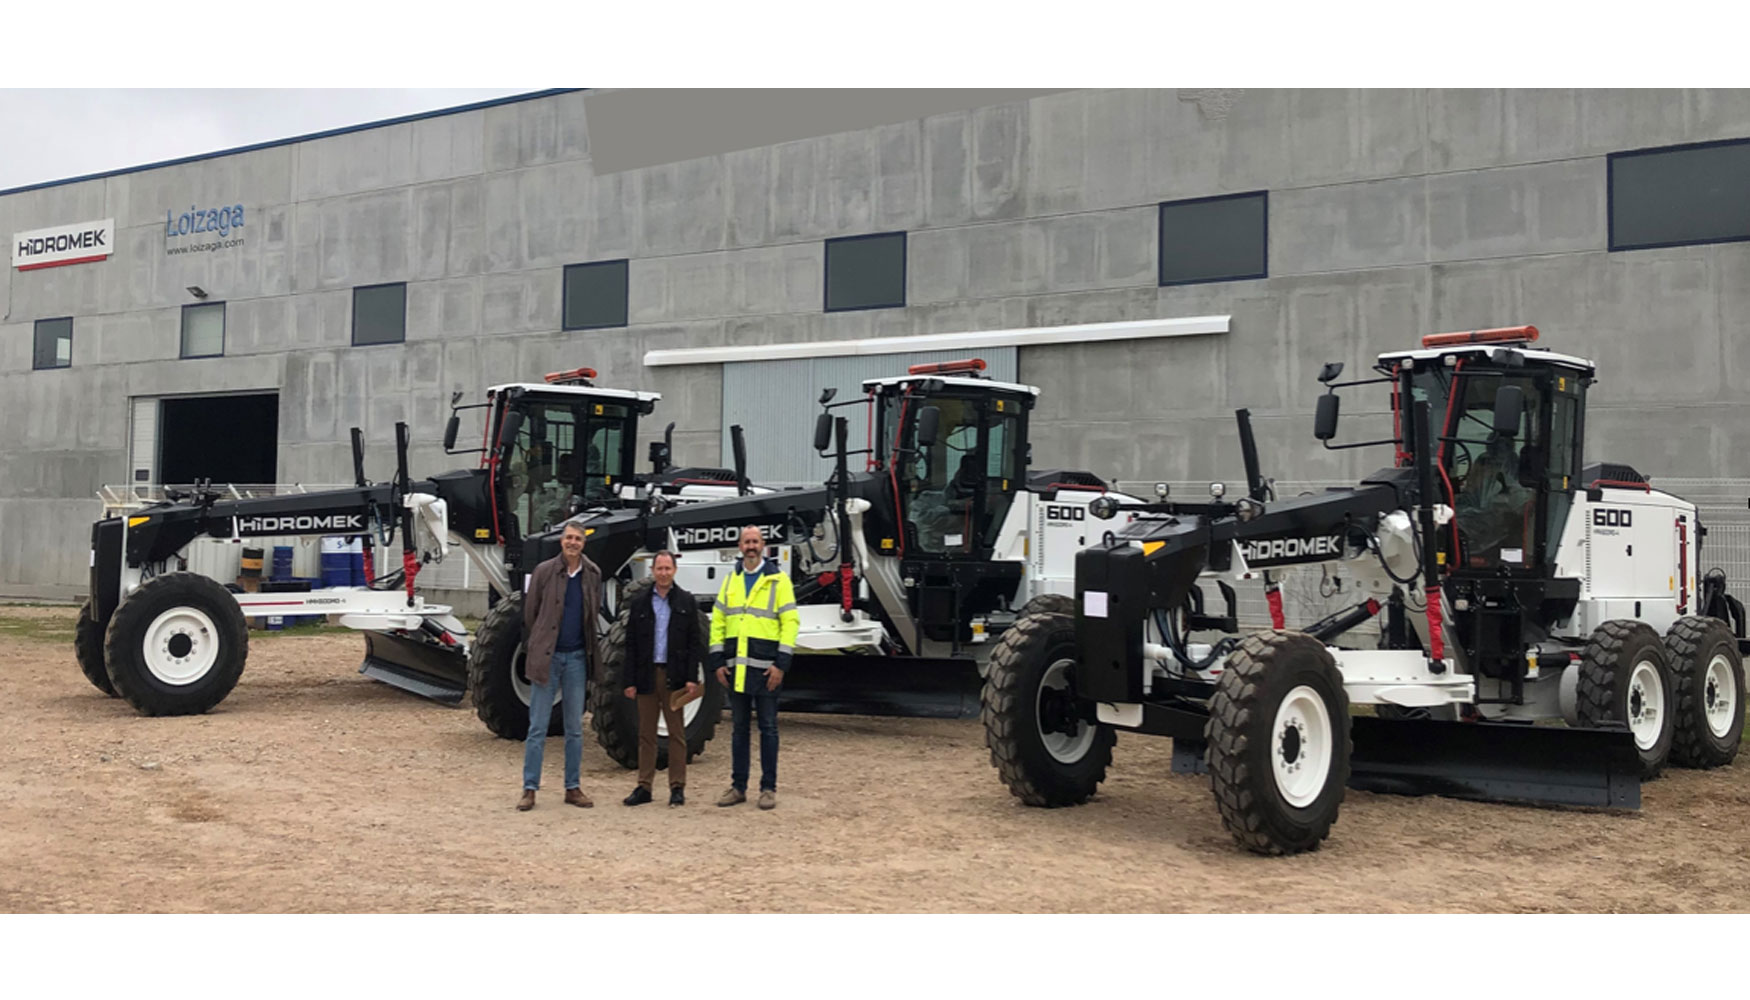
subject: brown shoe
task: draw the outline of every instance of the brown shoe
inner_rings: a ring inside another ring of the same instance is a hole
[[[529,789],[525,789],[516,807],[517,811],[528,811],[534,808],[536,800],[536,794],[535,790]]]
[[[765,789],[760,791],[758,799],[758,807],[763,810],[771,810],[777,805],[775,790]]]
[[[564,801],[568,804],[584,808],[588,808],[593,806],[593,801],[578,788],[566,789]]]
[[[746,801],[746,793],[737,789],[732,786],[722,794],[716,804],[720,807],[726,807],[735,805]]]

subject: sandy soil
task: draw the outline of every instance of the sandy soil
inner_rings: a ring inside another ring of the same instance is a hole
[[[1334,835],[1319,853],[1272,860],[1240,852],[1222,828],[1203,780],[1170,775],[1168,741],[1121,736],[1108,780],[1090,805],[1058,811],[1023,807],[1006,792],[988,762],[978,723],[785,715],[779,809],[711,805],[728,780],[728,725],[694,765],[687,807],[619,805],[634,780],[586,739],[584,786],[598,804],[584,811],[559,803],[560,741],[549,743],[545,791],[536,811],[515,813],[522,745],[491,737],[468,709],[448,710],[356,675],[362,642],[352,635],[253,636],[249,666],[232,696],[207,716],[150,720],[94,690],[78,672],[69,642],[15,631],[0,637],[0,701],[6,713],[0,765],[0,911],[933,911],[1744,911],[1750,899],[1750,767],[1675,772],[1645,787],[1643,811],[1624,816],[1349,793]],[[0,620],[71,632],[69,611],[4,606]]]

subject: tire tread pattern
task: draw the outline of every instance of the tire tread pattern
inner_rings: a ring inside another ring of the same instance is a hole
[[[118,695],[108,675],[104,657],[104,629],[92,616],[92,602],[88,599],[80,609],[75,629],[74,645],[76,660],[83,675],[95,687],[109,697],[114,698]]]
[[[1576,716],[1582,726],[1597,727],[1629,724],[1626,716],[1620,715],[1616,707],[1618,674],[1627,679],[1627,671],[1619,669],[1627,644],[1638,634],[1643,634],[1662,650],[1664,646],[1657,632],[1643,622],[1626,619],[1604,621],[1591,635],[1582,653],[1576,687]],[[1653,780],[1661,774],[1669,757],[1669,751],[1660,755],[1655,747],[1653,754],[1641,753],[1641,781]],[[1676,704],[1675,692],[1666,690],[1667,715],[1674,715]],[[1667,661],[1665,677],[1668,683],[1671,677],[1670,665]]]
[[[1706,724],[1702,701],[1705,695],[1700,683],[1708,661],[1707,651],[1723,640],[1733,652],[1738,689],[1736,693],[1740,714],[1744,704],[1744,680],[1741,659],[1737,654],[1736,639],[1728,625],[1719,619],[1689,616],[1677,620],[1664,639],[1672,671],[1676,715],[1671,762],[1679,766],[1702,769],[1709,769],[1729,764],[1735,759],[1742,737],[1742,718],[1732,734],[1723,743],[1715,739]]]
[[[1068,610],[1024,615],[1002,634],[992,653],[981,696],[981,718],[991,762],[1010,792],[1028,806],[1059,807],[1086,803],[1106,776],[1116,736],[1110,727],[1100,726],[1092,749],[1091,780],[1065,781],[1062,774],[1040,773],[1027,766],[1026,753],[1020,741],[1023,733],[1036,726],[1033,707],[1036,691],[1023,690],[1023,678],[1035,657],[1046,656],[1045,645],[1049,631],[1073,623],[1073,600],[1063,595],[1042,595],[1028,602],[1029,607],[1045,598],[1061,598]],[[1042,677],[1046,665],[1036,667]]]

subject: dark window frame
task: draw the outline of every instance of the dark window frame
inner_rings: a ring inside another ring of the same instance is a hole
[[[60,370],[72,367],[72,347],[74,316],[60,316],[58,317],[48,317],[36,320],[33,325],[32,354],[32,371]],[[68,323],[67,338],[69,345],[68,360],[66,364],[57,363],[48,365],[39,365],[39,340],[42,324],[62,322]]]
[[[562,271],[561,331],[572,331],[627,328],[630,324],[630,263],[629,258],[615,258],[606,260],[583,262],[565,265]],[[570,276],[575,271],[585,269],[599,269],[620,264],[622,269],[621,306],[623,317],[622,322],[610,323],[571,325],[569,321],[571,294]]]
[[[179,359],[192,359],[218,357],[224,357],[228,320],[227,301],[205,302],[184,304],[180,315],[179,338]],[[187,354],[187,320],[190,310],[214,307],[220,307],[221,322],[219,346],[218,352],[213,354]]]
[[[825,239],[823,248],[822,293],[823,312],[835,313],[906,307],[909,287],[909,230],[896,230]],[[831,276],[831,248],[836,244],[891,238],[899,236],[900,256],[900,288],[899,301],[852,306],[833,307],[830,300]]]
[[[1636,149],[1614,152],[1607,155],[1606,199],[1607,252],[1615,252],[1745,242],[1750,240],[1750,233],[1740,236],[1618,245],[1615,226],[1615,182],[1616,166],[1619,160],[1648,155],[1690,151],[1699,149],[1750,145],[1750,137],[1733,139],[1715,140]]]
[[[390,282],[361,286],[354,286],[351,307],[351,346],[360,347],[382,346],[406,343],[406,292],[407,282]],[[402,310],[401,335],[398,340],[380,340],[361,344],[358,340],[359,321],[358,299],[359,293],[394,287],[400,288],[402,296]]]
[[[1268,263],[1269,241],[1268,233],[1269,219],[1269,189],[1159,202],[1157,206],[1157,228],[1156,243],[1157,265],[1157,287],[1168,287],[1265,279],[1269,278]],[[1166,217],[1168,209],[1181,206],[1252,198],[1259,198],[1263,207],[1260,235],[1262,269],[1256,273],[1230,276],[1168,280],[1166,273],[1166,256],[1161,252],[1166,233]]]

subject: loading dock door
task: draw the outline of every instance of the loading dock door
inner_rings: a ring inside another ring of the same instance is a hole
[[[729,427],[742,424],[747,445],[749,478],[756,484],[778,486],[819,486],[832,472],[832,460],[818,457],[811,445],[821,389],[837,387],[834,403],[860,397],[862,380],[903,375],[909,365],[981,357],[988,365],[985,374],[996,381],[1015,382],[1017,368],[1016,347],[978,349],[738,362],[723,364],[722,466],[734,465]],[[867,430],[863,407],[844,407],[833,412],[847,418],[849,450],[864,448]],[[850,461],[853,472],[863,468],[861,455]]]
[[[157,464],[160,483],[182,485],[209,478],[215,484],[275,484],[277,473],[277,430],[279,406],[277,393],[159,398]]]

